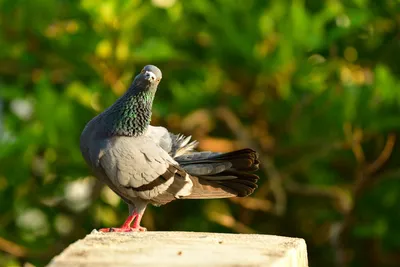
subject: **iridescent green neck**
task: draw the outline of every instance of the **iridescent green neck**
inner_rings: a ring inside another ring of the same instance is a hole
[[[154,95],[154,90],[144,90],[137,92],[133,90],[129,90],[126,94],[116,101],[105,113],[107,114],[105,118],[108,126],[106,130],[109,135],[114,136],[140,136],[145,132],[150,124],[152,111],[151,112]]]

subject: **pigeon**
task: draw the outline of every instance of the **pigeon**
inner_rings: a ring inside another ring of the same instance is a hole
[[[177,199],[203,199],[241,197],[249,196],[257,187],[258,176],[252,173],[258,169],[259,162],[257,153],[253,150],[248,148],[225,153],[206,151],[196,151],[198,141],[191,141],[191,136],[170,133],[165,127],[150,125],[152,112],[152,104],[163,73],[155,65],[146,65],[134,79],[127,91],[113,104],[87,123],[80,136],[80,147],[83,157],[96,177],[104,183],[127,203],[129,208],[129,216],[121,227],[103,228],[98,231],[105,232],[118,232],[147,231],[140,224],[143,215],[148,204],[158,206],[166,204]]]

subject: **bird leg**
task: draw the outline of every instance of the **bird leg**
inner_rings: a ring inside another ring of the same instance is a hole
[[[141,208],[137,210],[137,209],[131,206],[129,206],[130,214],[121,227],[117,228],[113,227],[109,228],[103,228],[98,230],[101,232],[133,232],[142,231],[146,231],[148,230],[144,227],[140,226],[140,222],[142,218],[145,208]],[[133,222],[133,226],[131,227],[132,222]]]
[[[144,227],[140,226],[140,222],[142,218],[143,214],[137,214],[136,220],[134,221],[133,225],[134,226],[130,228],[134,231],[146,231],[148,230]]]

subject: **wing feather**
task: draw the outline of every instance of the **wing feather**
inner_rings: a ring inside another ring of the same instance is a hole
[[[99,162],[106,175],[113,185],[114,190],[126,199],[140,198],[152,202],[157,202],[153,199],[162,194],[167,193],[171,194],[171,200],[191,194],[191,180],[184,170],[171,158],[167,152],[149,138],[143,136],[138,138],[122,137],[115,137],[110,141],[110,145],[104,152]],[[175,186],[171,187],[172,183]]]

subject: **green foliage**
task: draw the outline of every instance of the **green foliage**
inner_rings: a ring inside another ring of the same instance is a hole
[[[148,208],[143,223],[151,230],[184,230],[234,232],[253,232],[304,237],[308,243],[310,266],[350,265],[357,266],[397,266],[400,255],[400,231],[399,146],[396,140],[400,130],[400,50],[398,38],[400,2],[395,0],[304,1],[300,0],[246,1],[224,0],[209,1],[153,0],[21,1],[1,0],[0,8],[0,266],[17,266],[25,261],[42,266],[70,243],[96,228],[120,224],[127,212],[125,205],[115,195],[93,179],[79,152],[79,135],[87,121],[113,103],[126,89],[132,78],[145,64],[155,64],[163,70],[163,77],[154,105],[153,124],[167,126],[171,131],[192,134],[201,142],[200,149],[224,151],[250,145],[260,152],[262,163],[260,188],[251,198],[242,200],[176,201],[162,208]]]

